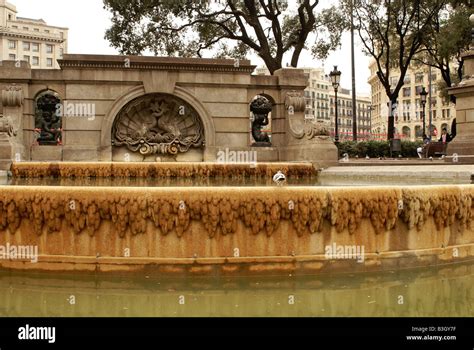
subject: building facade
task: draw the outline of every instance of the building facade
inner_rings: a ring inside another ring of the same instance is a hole
[[[341,141],[353,139],[353,120],[352,91],[344,88],[339,88],[337,102],[338,100],[338,124],[339,140]],[[370,129],[370,103],[371,105],[370,97],[360,95],[356,97],[357,123],[357,132],[358,140],[367,140],[371,138]],[[330,92],[330,110],[331,128],[335,131],[335,94],[333,88]]]
[[[431,91],[429,91],[430,81],[430,69],[427,67],[414,65],[408,69],[403,85],[399,95],[397,106],[395,110],[395,137],[414,141],[423,137],[423,110],[420,96],[423,86],[430,95],[427,98],[425,109],[425,122],[426,132],[428,136],[430,117],[432,122],[432,137],[437,137],[445,127],[450,134],[453,120],[455,117],[455,105],[451,103],[441,95],[438,89],[438,82],[442,79],[440,72],[432,68],[431,73]],[[387,140],[388,117],[389,113],[388,104],[389,101],[384,88],[377,77],[377,66],[375,61],[372,61],[370,65],[371,75],[369,79],[369,83],[372,88],[372,133],[375,139]],[[394,89],[401,74],[395,70],[389,78]]]
[[[0,61],[27,61],[33,69],[60,69],[57,60],[62,58],[63,54],[67,53],[68,41],[68,29],[63,27],[58,27],[47,25],[45,21],[41,19],[33,19],[18,17],[16,7],[5,0],[0,0]]]
[[[305,118],[320,121],[330,122],[329,103],[329,95],[332,87],[327,75],[325,73],[323,68],[305,68],[304,70],[308,77],[308,86],[305,92],[306,105]]]

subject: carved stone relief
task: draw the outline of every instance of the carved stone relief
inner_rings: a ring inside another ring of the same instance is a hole
[[[286,93],[285,102],[285,106],[288,111],[295,112],[304,112],[306,108],[306,102],[304,97],[302,93],[297,91],[291,91]],[[290,115],[292,114],[294,113],[290,113]]]
[[[2,105],[6,107],[21,107],[23,102],[23,92],[21,86],[11,85],[6,88],[6,89],[2,90]]]
[[[165,94],[151,94],[136,99],[125,106],[115,119],[112,132],[112,146],[126,146],[131,152],[138,152],[143,155],[162,154],[174,155],[187,152],[191,147],[196,148],[203,147],[205,142],[204,129],[202,122],[196,111],[186,102],[176,97]]]
[[[11,118],[6,116],[0,115],[0,134],[2,133],[6,133],[7,136],[11,137],[16,136],[17,132],[18,131],[14,130],[13,122]]]

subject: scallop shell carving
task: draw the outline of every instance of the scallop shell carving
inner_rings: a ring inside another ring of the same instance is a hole
[[[152,94],[137,98],[124,107],[115,120],[112,133],[112,146],[126,146],[131,152],[138,152],[143,155],[158,154],[169,154],[174,155],[187,152],[191,147],[196,148],[203,147],[205,138],[203,124],[197,113],[189,104],[177,97],[165,94]]]

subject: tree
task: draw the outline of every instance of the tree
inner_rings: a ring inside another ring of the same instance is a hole
[[[422,49],[416,60],[421,63],[440,70],[443,79],[443,83],[439,84],[445,98],[448,98],[447,88],[451,87],[461,81],[463,77],[463,70],[464,62],[462,56],[463,53],[468,50],[471,43],[471,25],[468,17],[474,12],[472,5],[459,1],[455,1],[450,4],[442,11],[442,15],[434,18],[429,28],[429,34],[425,36],[425,41]],[[451,102],[455,103],[456,99],[454,95],[450,95]],[[457,67],[453,67],[454,61],[457,65]]]
[[[316,35],[316,40],[312,52],[317,58],[323,58],[340,45],[341,31],[333,31],[343,20],[334,7],[315,13],[320,0],[298,0],[296,4],[288,4],[288,0],[104,0],[104,8],[112,12],[112,26],[106,31],[106,38],[123,54],[140,54],[147,49],[157,54],[166,54],[171,56],[202,57],[203,51],[214,53],[216,57],[244,58],[252,50],[260,56],[272,74],[281,67],[285,54],[291,54],[291,66],[296,68],[302,51],[306,49],[309,35]]]
[[[374,59],[377,66],[377,75],[390,101],[388,123],[388,139],[394,139],[394,117],[393,112],[408,69],[415,55],[419,53],[425,41],[425,36],[433,21],[440,13],[446,2],[445,0],[354,0],[354,13],[356,25],[366,53]],[[396,70],[400,73],[396,82],[390,80],[391,73]],[[352,0],[342,0],[346,2]]]

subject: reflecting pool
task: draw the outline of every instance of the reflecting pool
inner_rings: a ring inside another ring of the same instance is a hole
[[[0,272],[0,316],[41,317],[98,316],[113,317],[143,317],[251,316],[288,317],[305,316],[332,317],[363,317],[424,316],[445,317],[472,316],[474,312],[474,262],[438,268],[430,268],[368,274],[347,274],[304,277],[230,278],[223,279],[194,277],[190,278],[158,279],[145,276],[136,277],[39,274],[31,274],[4,271]]]

